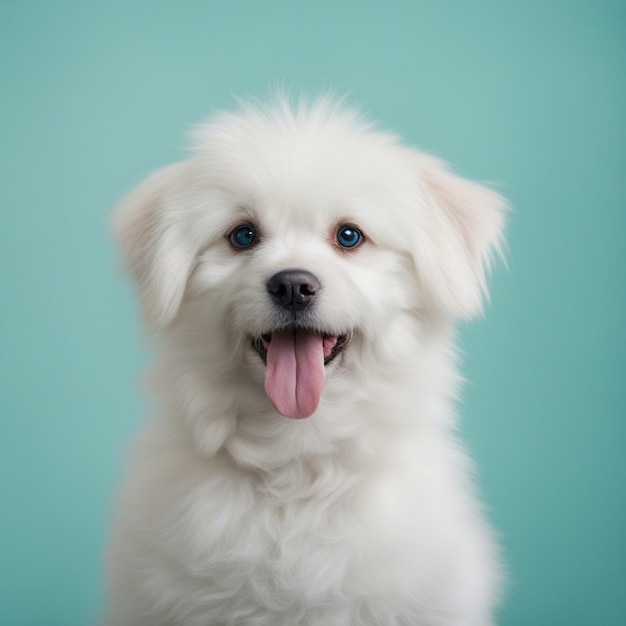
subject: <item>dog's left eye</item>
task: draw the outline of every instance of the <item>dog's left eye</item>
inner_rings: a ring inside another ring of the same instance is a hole
[[[255,228],[249,225],[245,224],[236,227],[230,234],[230,240],[233,245],[238,248],[247,248],[251,246],[255,243],[257,236]]]
[[[361,243],[363,239],[363,234],[355,227],[348,225],[344,225],[338,229],[336,237],[338,242],[341,247],[349,249],[355,247]]]

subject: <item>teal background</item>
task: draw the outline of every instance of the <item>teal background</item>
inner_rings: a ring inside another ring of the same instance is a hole
[[[212,1],[92,2],[3,0],[0,6],[0,387],[1,574],[0,623],[9,626],[73,626],[93,623],[102,604],[101,567],[108,519],[126,442],[139,425],[143,402],[136,382],[149,357],[137,329],[136,307],[110,240],[107,222],[111,206],[150,170],[183,157],[186,131],[216,107],[233,107],[233,96],[264,95],[281,83],[297,93],[331,89],[350,98],[384,126],[401,132],[408,141],[445,157],[468,177],[496,182],[515,208],[509,226],[508,268],[496,270],[487,318],[462,327],[465,372],[464,433],[478,462],[485,497],[505,548],[512,583],[498,622],[503,626],[615,626],[624,624],[626,577],[625,211],[626,201],[626,3],[605,1],[347,2]]]

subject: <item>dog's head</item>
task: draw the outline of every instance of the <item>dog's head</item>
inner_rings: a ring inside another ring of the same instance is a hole
[[[377,131],[352,112],[325,100],[293,109],[285,104],[264,108],[243,107],[239,113],[219,115],[196,131],[194,152],[188,160],[158,171],[127,196],[116,213],[115,230],[135,281],[148,328],[186,336],[191,352],[204,344],[224,368],[237,368],[261,382],[276,411],[293,418],[310,416],[318,406],[326,377],[362,364],[364,350],[384,366],[405,352],[421,322],[471,316],[480,312],[486,274],[493,251],[498,250],[502,234],[504,201],[495,192],[454,175],[439,160],[403,146],[391,135]]]

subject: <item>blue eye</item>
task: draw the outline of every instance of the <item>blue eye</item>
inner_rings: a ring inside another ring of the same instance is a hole
[[[253,226],[247,225],[242,225],[235,228],[230,235],[230,240],[233,245],[238,248],[246,248],[252,246],[256,240],[256,232]]]
[[[354,248],[363,241],[363,235],[359,230],[352,226],[346,225],[339,228],[337,232],[337,241],[339,245],[345,248]]]

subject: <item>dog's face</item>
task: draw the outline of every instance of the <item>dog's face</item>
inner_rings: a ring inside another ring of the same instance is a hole
[[[250,109],[218,117],[197,132],[195,153],[189,160],[159,171],[128,196],[117,212],[116,231],[138,285],[146,322],[155,330],[182,329],[190,344],[204,345],[211,358],[258,381],[279,413],[292,418],[308,417],[316,411],[327,380],[343,370],[377,362],[383,367],[406,353],[421,320],[469,316],[479,311],[487,262],[501,235],[503,200],[493,192],[449,173],[439,161],[401,146],[393,137],[370,129],[349,112],[324,102],[293,112],[285,106],[263,111]]]

